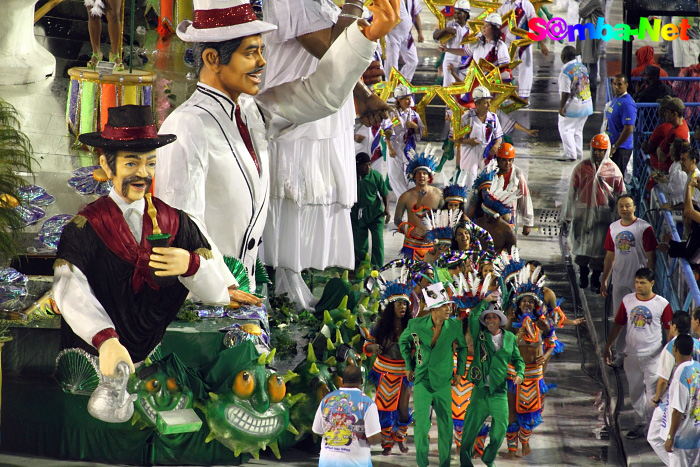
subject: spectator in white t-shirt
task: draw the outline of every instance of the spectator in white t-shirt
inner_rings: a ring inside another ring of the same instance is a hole
[[[624,297],[616,315],[615,322],[607,341],[605,352],[606,364],[612,364],[611,348],[623,328],[626,327],[626,355],[624,359],[624,369],[628,382],[629,394],[635,414],[636,427],[629,431],[626,436],[629,439],[635,439],[645,436],[645,426],[652,416],[651,402],[656,390],[657,379],[655,373],[663,343],[662,327],[668,331],[673,313],[666,299],[652,292],[654,273],[648,268],[641,268],[635,272],[635,292]]]
[[[612,296],[612,310],[617,311],[624,296],[634,292],[635,279],[634,274],[639,268],[647,267],[653,271],[655,266],[655,254],[657,243],[652,226],[642,219],[636,218],[635,213],[636,207],[632,196],[625,194],[620,197],[617,202],[617,211],[620,219],[612,223],[609,227],[604,245],[606,251],[602,283],[599,291],[603,297],[607,297],[608,286],[607,282],[610,278],[613,287]],[[624,327],[622,333],[622,339],[618,339],[616,346],[618,356],[613,366],[621,366],[625,350]]]
[[[669,332],[671,339],[662,350],[656,372],[658,379],[656,393],[652,402],[656,406],[654,410],[647,435],[647,440],[661,460],[667,465],[669,464],[669,457],[664,447],[665,441],[665,428],[667,424],[664,417],[668,399],[667,389],[669,381],[676,365],[673,349],[677,335],[689,334],[691,330],[691,317],[689,313],[684,311],[676,311],[673,315]],[[700,340],[693,338],[693,359],[700,362]],[[695,312],[700,318],[700,308]],[[694,328],[692,332],[698,332],[700,329]],[[700,326],[700,320],[695,325]]]
[[[669,454],[669,466],[690,467],[700,465],[700,397],[700,363],[692,359],[693,345],[692,337],[685,335],[680,335],[675,339],[674,354],[677,366],[670,383],[666,415],[667,427],[665,431],[666,436],[665,449]]]
[[[366,467],[371,466],[371,458],[370,445],[381,443],[381,429],[377,407],[373,399],[362,392],[363,378],[360,368],[350,364],[343,373],[343,382],[341,388],[326,395],[321,402],[317,410],[312,428],[313,432],[321,436],[322,440],[319,462],[319,467]]]

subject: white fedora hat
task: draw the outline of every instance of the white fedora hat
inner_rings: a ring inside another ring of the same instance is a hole
[[[253,35],[266,33],[278,29],[275,25],[259,20],[248,0],[194,0],[193,4],[194,10],[193,21],[187,20],[182,21],[176,31],[179,38],[186,42],[221,42]]]
[[[495,314],[499,317],[500,321],[500,326],[505,326],[508,324],[508,320],[504,313],[500,309],[496,308],[493,304],[490,304],[488,309],[484,310],[479,317],[479,321],[484,325],[486,325],[485,318],[488,314]]]

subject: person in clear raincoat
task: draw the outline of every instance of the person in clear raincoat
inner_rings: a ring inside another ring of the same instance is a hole
[[[605,253],[604,242],[608,227],[614,219],[616,211],[616,204],[618,197],[626,192],[623,175],[617,166],[610,158],[610,140],[606,134],[598,134],[591,140],[591,157],[580,162],[572,173],[564,213],[564,228],[569,229],[569,236],[576,264],[580,267],[580,286],[584,288],[588,287],[589,275],[592,269],[591,284],[594,290],[600,290],[600,275],[603,270]]]

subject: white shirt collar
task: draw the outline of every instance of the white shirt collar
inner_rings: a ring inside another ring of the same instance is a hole
[[[108,196],[114,201],[121,211],[127,224],[137,243],[141,241],[143,221],[143,215],[145,207],[145,199],[141,199],[130,203],[125,200],[118,195],[112,186]],[[135,212],[132,214],[132,210]]]
[[[217,101],[221,106],[225,113],[229,116],[232,121],[234,120],[234,114],[236,107],[236,103],[232,100],[225,94],[221,91],[208,85],[198,82],[197,87],[200,92]]]

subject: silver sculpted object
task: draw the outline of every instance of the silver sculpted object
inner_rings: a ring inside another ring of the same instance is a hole
[[[136,399],[137,395],[128,393],[127,386],[130,374],[129,366],[124,362],[120,362],[117,367],[117,377],[110,377],[100,376],[100,383],[91,396],[88,403],[88,411],[93,417],[105,422],[112,423],[122,423],[130,420],[134,412],[134,407],[133,403]]]

